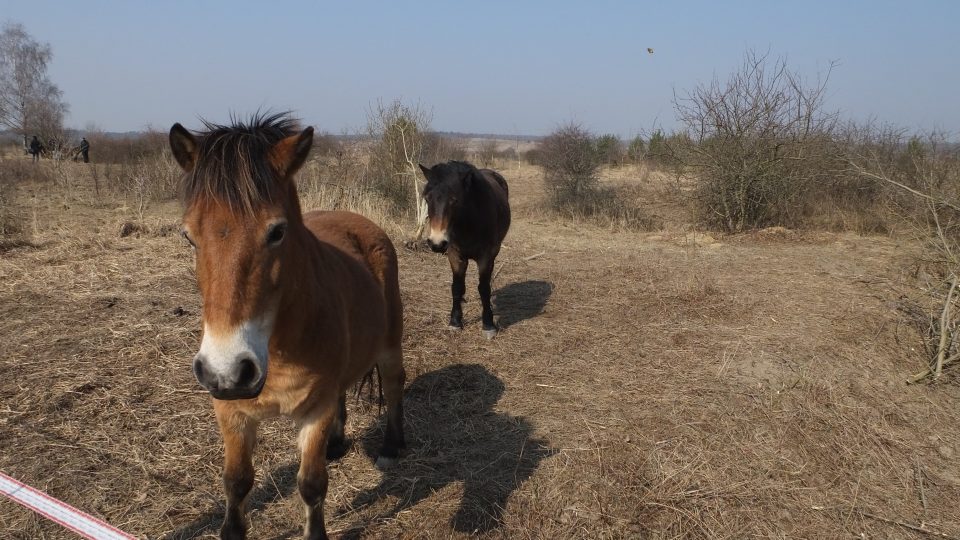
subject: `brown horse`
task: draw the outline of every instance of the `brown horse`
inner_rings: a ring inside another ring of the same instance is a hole
[[[506,179],[497,172],[487,169],[477,169],[467,162],[451,161],[429,168],[419,165],[427,181],[422,194],[428,205],[429,232],[428,243],[433,251],[447,254],[453,276],[451,290],[453,303],[449,321],[450,329],[463,329],[461,301],[465,292],[465,277],[469,259],[475,260],[479,271],[479,290],[482,306],[482,323],[484,336],[491,340],[497,333],[490,301],[491,279],[495,261],[510,225],[511,218]]]
[[[384,231],[364,217],[346,212],[301,212],[293,176],[309,155],[314,129],[297,130],[296,122],[281,115],[255,116],[251,122],[224,126],[206,123],[207,131],[194,135],[176,123],[169,134],[173,154],[185,172],[183,234],[195,250],[196,275],[203,303],[201,345],[192,365],[197,379],[210,394],[226,450],[223,477],[227,503],[221,538],[244,538],[246,533],[245,501],[254,483],[252,456],[259,421],[279,414],[291,417],[298,423],[301,460],[297,479],[299,492],[306,506],[306,538],[326,538],[322,508],[328,485],[326,460],[339,458],[347,449],[344,433],[346,390],[376,366],[380,372],[387,405],[387,426],[378,466],[388,466],[404,446],[401,399],[405,375],[402,363],[402,312],[396,251]]]

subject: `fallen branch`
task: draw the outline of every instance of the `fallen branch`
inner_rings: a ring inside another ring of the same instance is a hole
[[[509,261],[504,261],[503,263],[498,266],[491,279],[491,284],[496,282],[496,279],[502,269],[509,264]]]
[[[916,479],[919,490],[920,499],[922,504],[923,512],[923,518],[921,521],[921,525],[925,524],[928,508],[924,487],[924,472],[918,456],[916,460]]]
[[[891,524],[893,524],[918,532],[929,535],[954,540],[960,540],[958,537],[949,535],[945,533],[930,530],[921,526],[915,525],[897,520],[890,519],[867,512],[862,510],[858,510],[858,513],[865,517]]]
[[[951,284],[944,306],[941,316],[940,325],[940,339],[934,373],[934,378],[938,378],[941,374],[943,365],[949,345],[948,341],[950,317],[950,312],[953,294],[957,286],[957,277],[952,275]]]
[[[918,382],[921,380],[934,373],[935,369],[932,367],[927,369],[922,372],[917,374],[910,378],[907,382],[909,384]],[[960,353],[959,353],[945,359],[942,363],[941,368],[949,365],[959,360],[960,360]]]
[[[541,252],[536,254],[528,256],[523,259],[525,261],[530,261],[545,255],[546,252]]]

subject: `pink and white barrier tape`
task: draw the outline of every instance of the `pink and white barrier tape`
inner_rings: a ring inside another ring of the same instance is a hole
[[[93,540],[135,540],[135,537],[123,532],[118,529],[44,493],[18,481],[0,471],[0,493],[39,514],[75,532],[85,538]]]

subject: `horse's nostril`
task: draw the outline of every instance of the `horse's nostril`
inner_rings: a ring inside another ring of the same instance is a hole
[[[200,384],[205,387],[208,385],[208,381],[205,379],[207,374],[203,364],[202,358],[198,355],[193,362],[193,370],[195,377]]]
[[[236,384],[237,388],[243,388],[253,386],[255,385],[259,378],[260,372],[254,360],[248,357],[243,357],[239,362],[240,366]]]

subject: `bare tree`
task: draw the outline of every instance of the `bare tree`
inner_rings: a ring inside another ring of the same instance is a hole
[[[418,165],[424,158],[432,114],[419,104],[407,105],[397,99],[388,104],[379,102],[368,113],[368,133],[377,143],[373,150],[371,170],[377,188],[403,210],[408,208],[412,201],[415,214],[416,228],[414,240],[421,239],[427,216],[427,206],[422,197],[422,183]]]
[[[51,82],[47,74],[47,66],[52,58],[52,51],[49,45],[37,42],[20,24],[7,23],[0,32],[0,124],[24,136],[33,133],[48,139],[58,137],[62,129],[62,122],[68,106],[62,101],[62,93],[56,85]]]

